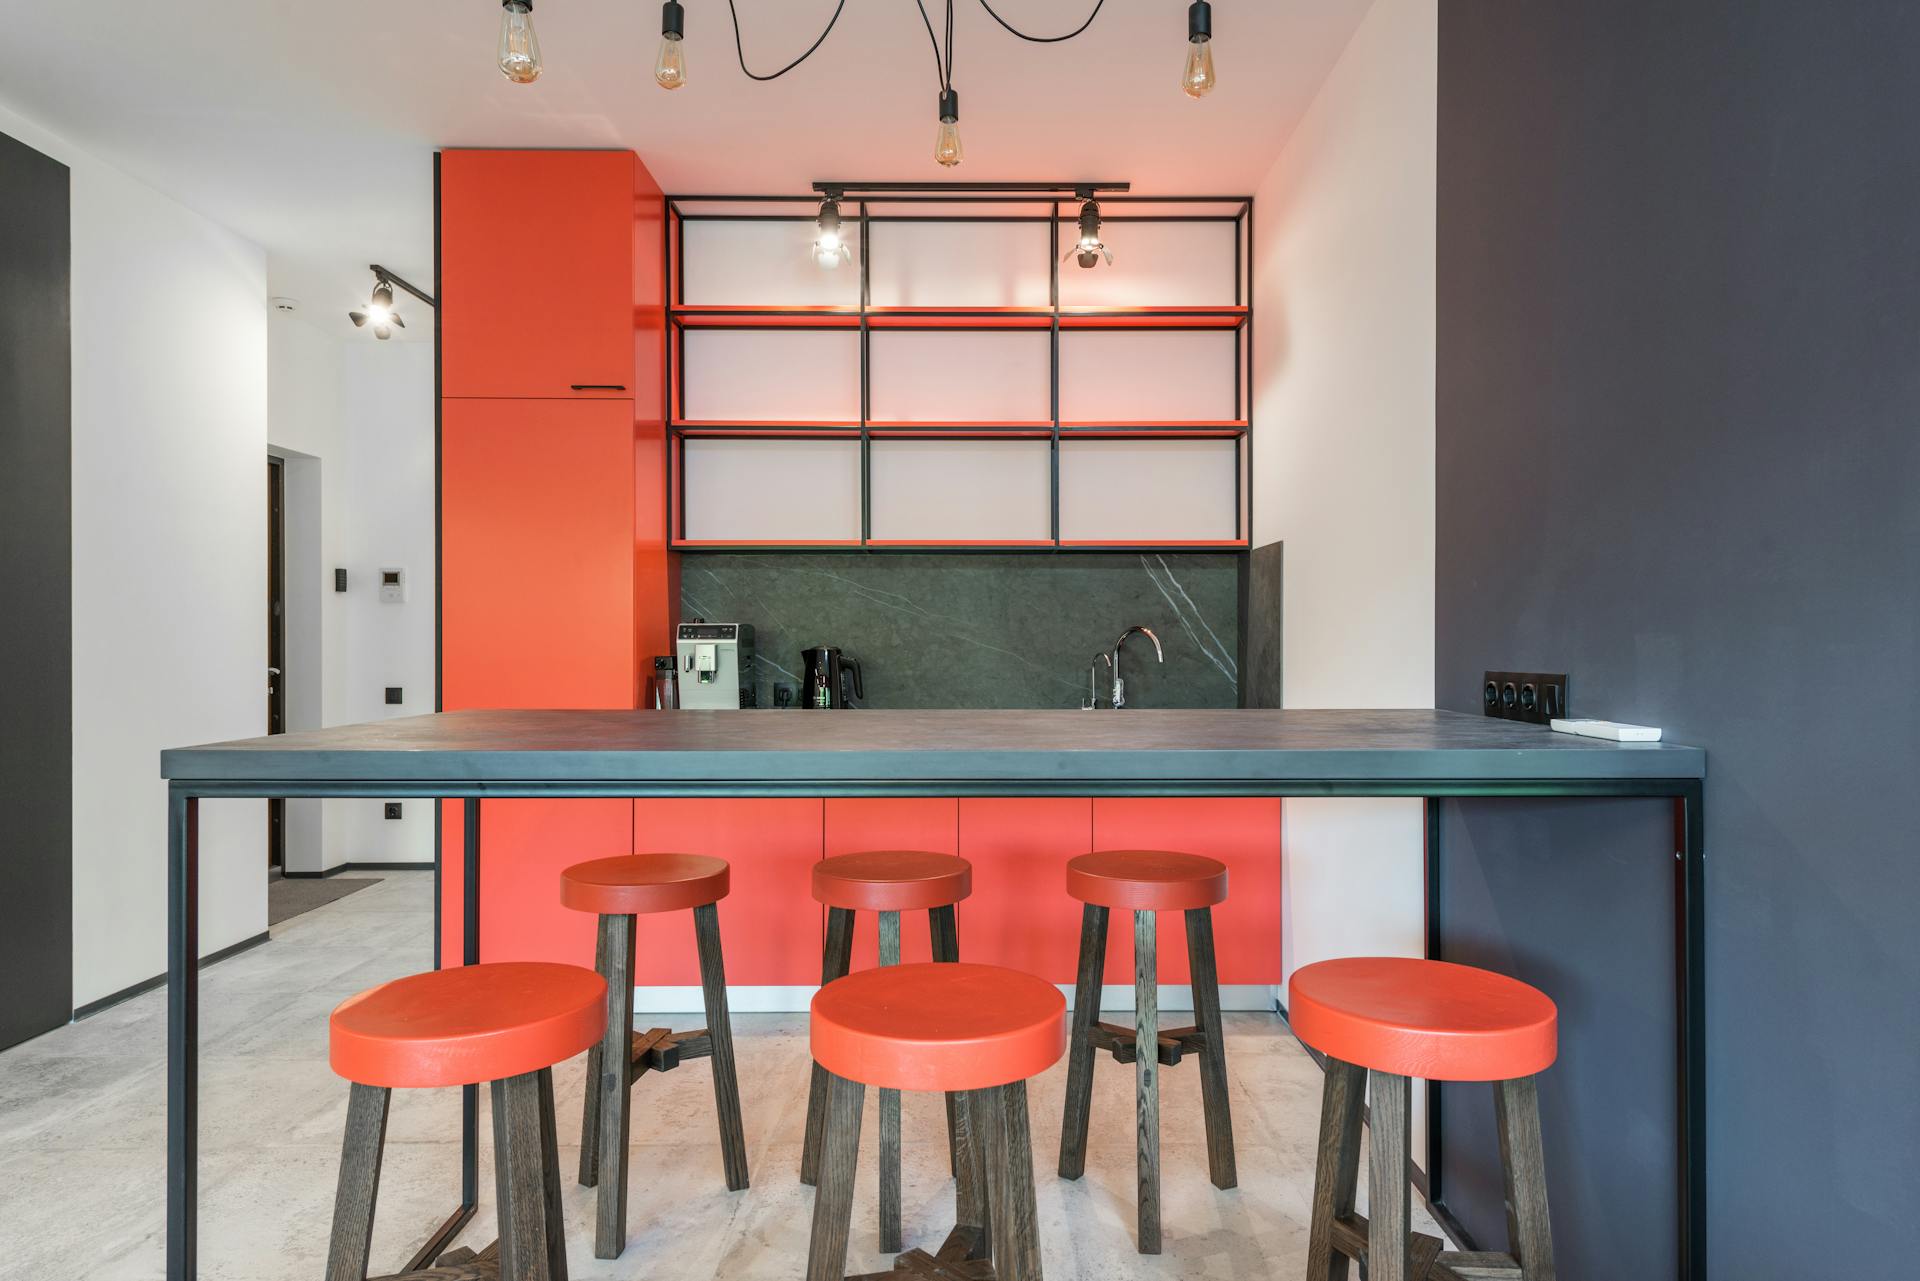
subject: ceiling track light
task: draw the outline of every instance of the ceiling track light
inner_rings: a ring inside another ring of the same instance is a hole
[[[393,328],[405,328],[405,323],[392,306],[396,286],[431,307],[438,307],[433,297],[378,264],[369,266],[376,279],[367,308],[350,310],[348,316],[357,329],[371,327],[375,338],[383,341],[391,338]]]
[[[683,44],[684,30],[684,9],[680,0],[665,0],[662,6],[661,40],[654,68],[654,78],[661,87],[670,90],[677,89],[685,85],[687,74]]]
[[[834,268],[851,259],[851,251],[845,239],[839,205],[839,193],[830,191],[822,201],[816,220],[816,236],[813,242],[812,251],[817,264],[825,268]]]
[[[1197,99],[1205,96],[1213,90],[1216,82],[1211,44],[1211,6],[1208,0],[1193,0],[1188,9],[1188,47],[1183,71],[1182,88],[1187,96]]]
[[[1113,255],[1100,236],[1102,222],[1100,208],[1091,188],[1080,188],[1075,194],[1082,202],[1078,217],[1078,236],[1076,242],[1061,259],[1074,258],[1083,269],[1091,269],[1103,260],[1108,266],[1112,265]]]
[[[504,77],[517,84],[530,84],[538,78],[542,70],[540,50],[531,15],[532,0],[502,0],[502,13],[498,46],[497,64]]]

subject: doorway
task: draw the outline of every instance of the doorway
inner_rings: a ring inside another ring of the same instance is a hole
[[[284,672],[286,660],[285,503],[285,471],[283,459],[269,455],[267,462],[267,731],[270,736],[286,732],[286,704]],[[286,801],[274,799],[267,802],[267,852],[269,872],[284,869],[286,854]]]

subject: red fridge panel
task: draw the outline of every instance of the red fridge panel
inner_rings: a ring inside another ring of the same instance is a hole
[[[959,801],[959,849],[974,867],[974,893],[958,910],[962,959],[1018,968],[1061,984],[1072,984],[1076,975],[1081,904],[1066,895],[1064,884],[1066,861],[1091,849],[1092,803],[1088,798],[964,798]]]

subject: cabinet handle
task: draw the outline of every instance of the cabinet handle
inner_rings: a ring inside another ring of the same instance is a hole
[[[593,390],[609,390],[622,391],[626,390],[625,385],[607,384],[571,384],[571,389],[576,391]]]

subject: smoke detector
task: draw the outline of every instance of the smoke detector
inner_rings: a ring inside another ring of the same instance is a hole
[[[274,310],[285,313],[293,313],[297,311],[299,306],[298,300],[289,297],[277,296],[269,299],[270,305]]]

